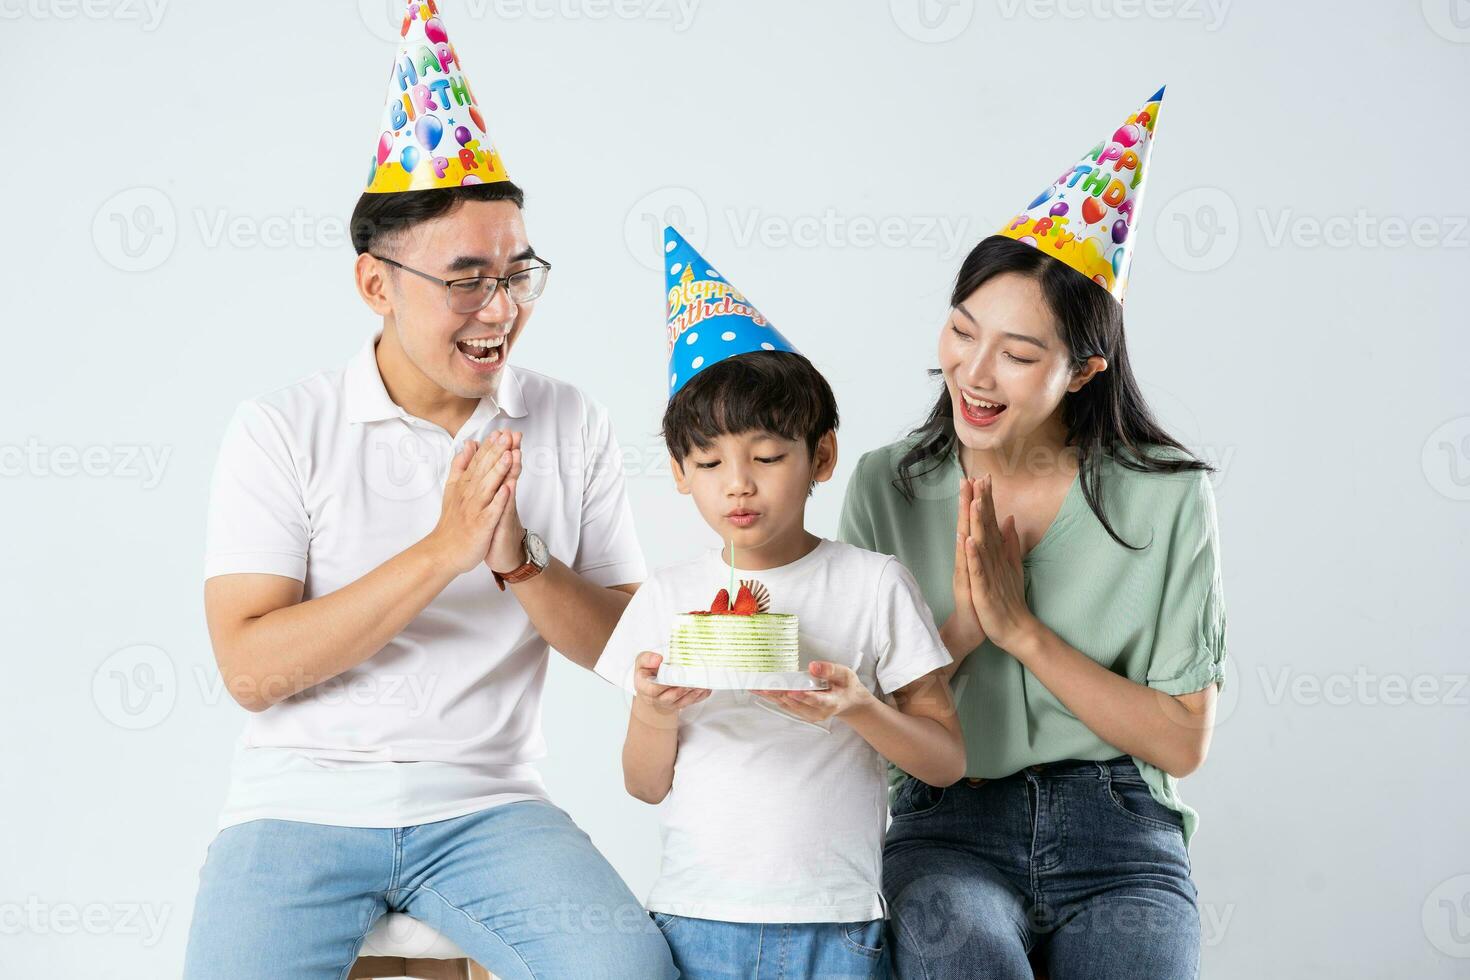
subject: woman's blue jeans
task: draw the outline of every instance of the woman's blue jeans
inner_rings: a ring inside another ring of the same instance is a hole
[[[1192,980],[1198,976],[1200,929],[1197,896],[1178,814],[1154,800],[1132,760],[1125,757],[1103,762],[1068,761],[1033,767],[997,780],[964,780],[940,789],[909,778],[899,787],[884,851],[883,889],[890,905],[894,975],[902,979],[1031,980],[1028,956],[1033,953],[1053,980]]]

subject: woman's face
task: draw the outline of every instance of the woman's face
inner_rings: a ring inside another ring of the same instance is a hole
[[[1023,443],[1056,413],[1064,394],[1085,384],[1096,370],[1073,373],[1071,354],[1061,340],[1056,322],[1036,279],[1009,272],[991,279],[952,309],[939,338],[939,360],[953,408],[956,432],[961,443],[972,450],[995,451]]]

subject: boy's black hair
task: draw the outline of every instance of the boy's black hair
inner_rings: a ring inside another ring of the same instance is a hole
[[[820,438],[838,428],[839,418],[835,397],[827,381],[804,355],[782,351],[758,351],[724,359],[696,374],[668,404],[661,428],[669,453],[682,464],[694,449],[708,449],[717,436],[764,430],[786,439],[804,441],[812,458]]]
[[[389,248],[403,232],[418,224],[432,220],[452,211],[468,201],[487,201],[508,200],[524,210],[524,191],[512,182],[502,181],[474,185],[392,193],[363,193],[354,208],[349,227],[353,246],[357,254]]]

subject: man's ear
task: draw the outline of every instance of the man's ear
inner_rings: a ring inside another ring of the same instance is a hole
[[[676,486],[680,493],[687,495],[692,492],[680,461],[671,454],[669,458],[670,465]]]
[[[1098,374],[1108,369],[1108,361],[1103,357],[1094,355],[1088,358],[1086,362],[1073,376],[1068,385],[1068,392],[1074,393],[1080,390]]]
[[[826,482],[831,479],[836,467],[838,456],[837,438],[835,430],[828,432],[819,439],[813,457],[813,482]]]
[[[387,316],[393,313],[393,307],[388,295],[388,267],[369,253],[358,254],[354,267],[355,284],[360,295],[368,306],[376,313],[382,316]]]

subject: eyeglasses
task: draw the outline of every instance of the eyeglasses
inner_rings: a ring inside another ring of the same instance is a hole
[[[494,298],[498,289],[503,288],[511,301],[518,306],[535,301],[544,290],[551,265],[540,258],[535,260],[538,264],[505,277],[483,276],[446,280],[406,266],[394,260],[374,254],[374,257],[387,264],[445,287],[447,307],[454,313],[463,314],[473,313],[485,308]]]

